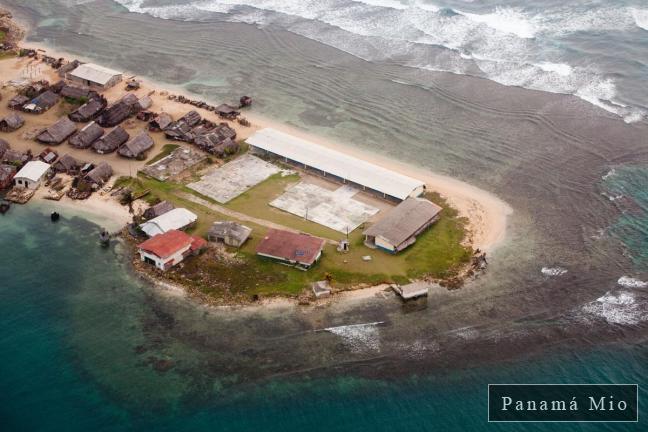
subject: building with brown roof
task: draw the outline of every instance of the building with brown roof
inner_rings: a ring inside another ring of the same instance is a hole
[[[273,259],[296,267],[305,270],[309,268],[320,259],[325,243],[323,239],[306,234],[298,233],[275,229],[270,229],[267,234],[257,247],[256,251],[257,255]]]
[[[442,210],[442,208],[428,200],[420,198],[408,198],[390,211],[387,215],[364,232],[365,238],[365,244],[369,247],[382,249],[391,253],[397,253],[415,243],[417,237],[437,220]]]

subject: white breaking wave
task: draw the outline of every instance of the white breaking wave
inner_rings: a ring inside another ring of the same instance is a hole
[[[602,176],[602,180],[607,180],[607,179],[612,177],[616,175],[617,173],[615,169],[613,168],[606,173],[606,174]]]
[[[628,123],[640,121],[647,115],[643,109],[625,106],[617,101],[616,81],[597,67],[597,56],[583,62],[581,66],[569,64],[555,48],[555,39],[575,32],[608,30],[613,31],[646,28],[648,11],[642,9],[604,6],[588,10],[570,6],[537,12],[511,7],[498,7],[484,14],[442,8],[426,0],[201,0],[181,5],[147,6],[146,0],[116,0],[131,11],[168,19],[202,20],[207,12],[226,14],[226,20],[258,25],[274,24],[300,35],[334,47],[368,61],[383,61],[396,58],[406,66],[428,70],[482,76],[504,85],[556,93],[571,94],[621,117]],[[406,53],[410,60],[402,60]]]
[[[361,352],[369,350],[374,351],[380,351],[380,338],[378,325],[382,324],[384,322],[373,322],[371,323],[356,324],[326,328],[323,330],[332,333],[342,338],[344,344],[348,346],[351,351],[356,352]]]
[[[559,276],[566,274],[568,271],[567,269],[560,267],[542,267],[541,272],[543,275],[552,277]]]
[[[638,279],[626,276],[623,276],[618,279],[617,284],[628,288],[644,288],[648,287],[648,283]]]
[[[647,319],[648,317],[644,307],[637,303],[633,294],[629,292],[622,291],[617,294],[608,293],[583,307],[583,311],[589,314],[605,319],[608,323],[630,325],[636,324]]]
[[[631,8],[631,13],[637,26],[645,30],[648,30],[648,9],[641,9]]]

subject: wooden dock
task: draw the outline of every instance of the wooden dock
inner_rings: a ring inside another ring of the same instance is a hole
[[[406,285],[391,285],[391,287],[403,300],[407,300],[414,299],[420,297],[427,296],[429,291],[429,284],[425,282],[416,282]]]

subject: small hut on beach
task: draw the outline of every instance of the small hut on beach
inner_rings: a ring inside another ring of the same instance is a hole
[[[77,109],[68,115],[69,119],[75,122],[87,122],[96,119],[103,111],[107,105],[107,102],[105,98],[100,98],[98,99],[93,99],[81,106]]]
[[[11,113],[0,120],[0,132],[12,132],[17,130],[23,126],[25,122],[22,116],[16,113]]]
[[[221,158],[237,153],[239,149],[239,144],[229,138],[223,140],[215,133],[208,134],[196,137],[194,143],[201,149],[206,152]]]
[[[102,162],[94,168],[85,176],[85,180],[91,183],[101,186],[107,182],[113,174],[113,169],[107,162]]]
[[[82,164],[69,154],[65,154],[52,166],[55,171],[63,173],[72,173],[77,171]]]
[[[165,129],[165,136],[169,139],[187,142],[192,142],[194,138],[193,129],[196,126],[200,123],[202,119],[198,111],[192,110],[178,120],[174,122]]]
[[[17,95],[10,99],[8,106],[10,109],[17,110],[21,110],[25,104],[27,104],[30,100],[29,98],[23,95]]]
[[[170,114],[163,112],[156,116],[153,120],[149,122],[149,131],[155,132],[164,131],[173,123],[173,119]]]
[[[94,122],[87,125],[81,129],[78,133],[74,134],[69,140],[69,144],[73,147],[80,149],[86,149],[91,147],[97,140],[103,136],[104,132],[103,128],[102,128]]]
[[[148,220],[155,218],[174,209],[175,208],[173,204],[167,201],[162,201],[144,210],[143,217]]]
[[[98,94],[98,93],[86,87],[82,87],[69,85],[65,85],[61,88],[60,93],[61,97],[71,99],[77,101],[87,100],[95,98]]]
[[[93,143],[92,147],[94,151],[100,154],[106,154],[111,153],[117,150],[120,146],[128,141],[130,137],[126,130],[120,126],[117,127]]]
[[[28,103],[23,105],[22,110],[29,113],[41,114],[47,111],[59,102],[60,98],[57,94],[50,90],[49,90],[35,98]]]
[[[215,112],[222,118],[231,119],[235,119],[239,114],[240,116],[240,112],[236,110],[237,109],[227,104],[221,104],[215,108]]]
[[[146,110],[150,108],[153,104],[153,101],[151,97],[147,95],[145,95],[139,99],[137,103],[138,107],[138,111]]]
[[[133,94],[128,94],[118,101],[106,108],[103,113],[99,116],[97,121],[100,126],[105,127],[112,127],[118,125],[139,111],[138,98]]]
[[[47,144],[59,145],[66,139],[76,132],[76,127],[74,123],[65,116],[55,123],[47,128],[36,137],[36,140],[42,143]]]
[[[27,152],[21,152],[17,150],[12,149],[8,148],[2,156],[1,161],[5,163],[13,165],[19,167],[23,166],[24,164],[32,159],[31,153]]]
[[[147,150],[148,150],[154,146],[154,142],[152,138],[143,130],[142,132],[121,146],[118,150],[119,155],[124,157],[129,158],[143,159]]]

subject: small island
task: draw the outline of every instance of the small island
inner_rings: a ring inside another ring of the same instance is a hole
[[[19,45],[23,33],[4,11],[0,25],[0,71],[3,78],[0,94],[0,186],[7,190],[5,200],[23,204],[32,199],[49,199],[69,208],[100,213],[124,227],[110,235],[103,233],[105,243],[118,236],[128,247],[134,268],[150,280],[180,286],[203,302],[214,304],[242,304],[276,296],[291,297],[305,304],[338,292],[383,285],[391,288],[406,299],[427,294],[428,285],[458,289],[465,279],[486,268],[485,250],[501,239],[508,207],[474,188],[423,175],[418,171],[315,139],[252,115],[253,98],[245,96],[235,103],[214,106],[185,95],[172,94],[129,74],[61,55],[49,55],[43,48]],[[446,191],[461,191],[471,198],[454,200]]]

